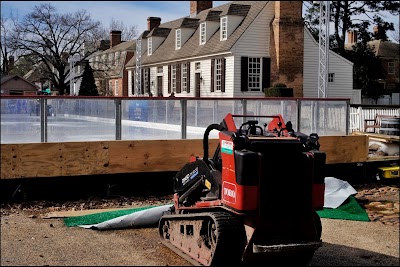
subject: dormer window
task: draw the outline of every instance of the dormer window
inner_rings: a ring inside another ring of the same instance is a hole
[[[151,37],[149,38],[148,39],[148,55],[152,55],[152,37]]]
[[[120,63],[120,52],[115,52],[114,61],[115,59],[115,64],[117,67]]]
[[[221,27],[220,25],[221,31],[221,37],[220,35],[221,41],[223,40],[227,40],[227,17],[222,17],[221,20]]]
[[[108,63],[111,63],[109,64],[114,65],[114,55],[115,54],[112,53],[108,54]]]
[[[204,22],[200,24],[200,45],[202,45],[206,43],[206,23]]]
[[[181,47],[181,29],[177,29],[176,32],[176,49],[180,49]]]

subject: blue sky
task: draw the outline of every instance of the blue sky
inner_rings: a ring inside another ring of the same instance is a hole
[[[190,15],[190,1],[1,1],[1,16],[8,17],[11,11],[21,17],[30,12],[34,6],[43,3],[52,3],[60,13],[72,13],[80,9],[84,9],[88,11],[93,19],[101,21],[104,26],[108,26],[112,18],[118,21],[122,21],[126,26],[137,25],[139,34],[147,29],[147,17],[161,17],[161,23],[166,22]],[[388,21],[393,22],[399,26],[399,17],[388,15]],[[231,1],[213,1],[214,7],[224,4]],[[391,40],[391,31],[388,35]],[[329,30],[333,33],[333,27]]]
[[[137,25],[139,34],[140,33],[147,29],[147,17],[161,17],[161,23],[166,22],[190,15],[190,1],[1,1],[1,10],[2,16],[8,17],[11,10],[20,17],[30,12],[35,5],[39,5],[41,3],[52,3],[60,13],[72,13],[80,9],[84,9],[88,11],[93,19],[101,21],[104,26],[108,26],[112,18],[118,21],[123,21],[126,26]],[[213,1],[213,6],[216,7],[230,1]]]

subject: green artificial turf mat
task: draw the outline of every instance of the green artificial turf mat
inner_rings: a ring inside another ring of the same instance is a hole
[[[316,211],[321,218],[327,218],[347,220],[362,221],[370,221],[367,212],[364,210],[353,196],[349,196],[344,203],[337,208],[336,209],[328,208],[324,208],[321,210]]]
[[[322,218],[340,219],[345,220],[366,221],[370,221],[367,212],[364,210],[353,196],[349,196],[346,200],[342,205],[335,209],[329,208],[325,208],[317,211],[318,215]],[[139,211],[155,207],[156,206],[148,206],[144,207],[128,209],[123,209],[114,211],[102,212],[87,215],[70,217],[64,219],[64,222],[67,227],[71,227],[81,225],[88,225],[101,223],[115,218],[133,213]]]
[[[122,216],[130,214],[139,211],[151,208],[156,206],[147,206],[145,207],[136,208],[128,209],[123,209],[114,211],[102,212],[91,214],[81,216],[77,216],[69,217],[64,219],[64,222],[67,227],[71,227],[81,225],[87,225],[96,224],[109,220]]]

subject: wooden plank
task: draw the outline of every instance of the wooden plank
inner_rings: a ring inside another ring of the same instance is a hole
[[[199,139],[186,140],[164,140],[114,141],[75,142],[55,143],[35,143],[13,144],[1,144],[1,179],[68,176],[149,172],[178,171],[188,162],[191,156],[203,157],[203,140]],[[321,146],[320,150],[327,154],[327,164],[340,163],[351,163],[367,161],[368,153],[368,137],[364,135],[360,136],[354,135],[350,136],[321,136],[319,141]],[[209,139],[209,156],[212,156],[218,144],[218,139]]]
[[[110,173],[147,172],[170,171],[176,171],[189,161],[190,157],[194,155],[203,156],[203,141],[199,139],[192,140],[152,140],[130,141],[120,141],[110,142]],[[219,140],[215,139],[209,141],[210,150],[212,153],[217,146]]]
[[[368,156],[368,136],[320,136],[320,150],[326,153],[327,157],[326,161],[328,164],[341,163],[350,163],[363,162],[367,160]]]
[[[109,174],[109,142],[105,141],[100,141],[98,142],[67,142],[63,143],[61,150],[61,162],[60,168],[61,172],[61,176],[80,175],[105,174]]]
[[[368,136],[370,140],[373,140],[388,143],[399,143],[400,141],[400,136],[391,135],[387,135],[383,134],[374,133],[358,132],[356,131],[351,134],[353,135],[364,135]]]
[[[62,144],[58,143],[29,143],[25,144],[1,145],[2,152],[2,178],[14,178],[37,177],[47,177],[60,176],[61,174],[59,167],[60,165],[60,156],[59,149]],[[7,167],[3,169],[3,166]]]
[[[377,156],[375,157],[368,157],[368,160],[366,160],[370,162],[377,161],[386,161],[399,160],[399,156]]]

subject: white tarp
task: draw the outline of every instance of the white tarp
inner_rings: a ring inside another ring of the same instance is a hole
[[[336,208],[340,206],[349,196],[357,193],[357,192],[347,181],[343,181],[339,179],[332,177],[325,177],[325,185],[324,204],[324,208]]]
[[[152,225],[158,223],[159,220],[164,212],[168,211],[172,204],[168,204],[135,212],[96,224],[88,225],[79,225],[79,227],[98,230],[103,230],[120,229],[132,227],[140,227]],[[358,193],[348,182],[332,177],[325,177],[325,197],[324,208],[337,208],[351,195]]]
[[[162,216],[163,212],[168,211],[172,204],[164,205],[143,210],[135,212],[112,219],[105,221],[101,223],[90,225],[79,225],[79,227],[88,228],[90,229],[101,230],[122,229],[132,227],[140,227],[152,225],[157,223]]]

